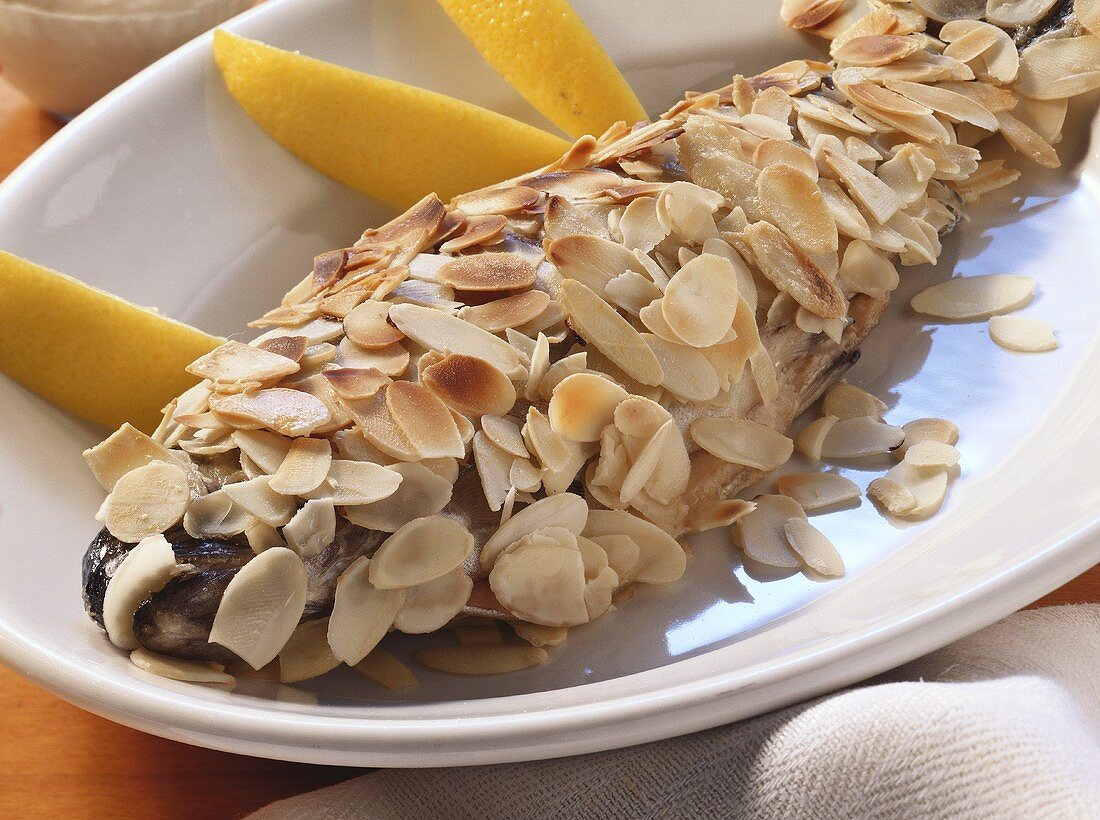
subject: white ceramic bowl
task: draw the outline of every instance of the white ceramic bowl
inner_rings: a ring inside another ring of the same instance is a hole
[[[73,116],[166,53],[253,5],[253,0],[36,0],[0,0],[0,58],[6,78],[46,110],[65,116]]]
[[[1032,175],[973,210],[974,219],[948,240],[939,270],[907,269],[892,311],[870,338],[850,379],[890,401],[893,421],[942,414],[962,427],[962,473],[939,516],[916,525],[886,521],[868,504],[814,519],[838,545],[850,569],[845,579],[821,584],[798,575],[768,582],[748,576],[720,532],[698,540],[683,583],[641,591],[634,602],[573,633],[544,668],[493,678],[459,678],[422,671],[418,687],[390,694],[346,669],[302,687],[252,683],[230,692],[154,679],[132,668],[85,616],[80,599],[80,556],[97,529],[93,516],[102,496],[79,454],[103,434],[0,378],[0,659],[78,705],[149,732],[235,752],[323,763],[412,766],[485,763],[572,754],[653,740],[746,717],[876,673],[989,623],[1063,583],[1100,559],[1100,353],[1100,248],[1092,240],[1100,223],[1095,139],[1090,144],[1091,113],[1077,106],[1061,148],[1068,171]],[[78,118],[0,187],[0,246],[215,332],[231,333],[278,300],[320,250],[345,245],[387,212],[303,166],[250,122],[225,92],[203,37],[160,62]],[[388,0],[277,0],[231,23],[243,35],[460,96],[535,122],[542,122],[477,56],[435,4]],[[721,85],[733,71],[752,72],[820,47],[782,28],[777,2],[701,0],[670,10],[662,0],[633,3],[629,15],[597,0],[575,2],[652,112],[664,109],[685,89]],[[1016,272],[1035,275],[1042,292],[1025,314],[1052,320],[1063,344],[1057,352],[1029,357],[997,349],[980,323],[926,327],[905,307],[912,292],[954,271],[965,273]],[[887,461],[841,469],[863,486],[891,462]]]

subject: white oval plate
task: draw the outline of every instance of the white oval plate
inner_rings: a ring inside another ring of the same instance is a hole
[[[820,584],[798,575],[766,582],[746,575],[721,532],[697,540],[687,578],[672,587],[645,589],[628,605],[573,634],[542,669],[476,680],[418,671],[419,686],[391,694],[347,669],[298,688],[250,681],[232,692],[152,678],[132,668],[82,612],[79,559],[97,528],[92,518],[102,496],[79,454],[103,435],[4,379],[0,387],[0,659],[67,699],[119,722],[178,740],[246,754],[320,763],[389,766],[467,765],[576,754],[658,739],[736,720],[864,678],[983,626],[1058,586],[1100,559],[1100,540],[1092,539],[1100,507],[1100,338],[1100,246],[1087,240],[1100,226],[1096,151],[1088,149],[1092,112],[1076,106],[1061,149],[1069,171],[1033,175],[973,210],[974,220],[948,239],[940,269],[907,269],[892,312],[872,335],[850,379],[888,400],[896,423],[931,414],[952,418],[962,427],[962,472],[942,512],[926,524],[906,525],[884,520],[868,503],[815,519],[842,551],[850,571],[843,580]],[[0,187],[0,247],[215,332],[234,333],[278,300],[318,252],[348,244],[386,211],[313,172],[273,143],[239,110],[223,88],[204,36],[158,63],[68,126]],[[228,26],[278,46],[429,87],[541,124],[542,120],[484,64],[434,3],[397,0],[275,0]],[[782,28],[776,2],[710,0],[670,6],[659,0],[622,5],[586,0],[575,3],[652,112],[663,110],[687,88],[709,88],[821,47]],[[1042,293],[1024,313],[1054,322],[1063,346],[1055,353],[1027,356],[997,349],[981,323],[926,327],[905,308],[910,294],[954,270],[967,274],[998,271],[1032,274]],[[863,486],[890,465],[888,461],[842,469]]]

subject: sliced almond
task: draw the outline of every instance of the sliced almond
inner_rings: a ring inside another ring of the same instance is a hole
[[[936,512],[941,506],[946,494],[948,479],[948,474],[946,468],[917,466],[903,460],[890,470],[885,477],[905,486],[915,499],[915,506],[898,514],[911,518],[925,518]]]
[[[391,414],[386,401],[387,390],[378,392],[372,399],[345,401],[344,405],[368,444],[388,458],[404,461],[418,461],[421,456]]]
[[[671,279],[665,291],[662,310],[665,319],[677,337],[696,347],[706,347],[718,343],[731,325],[737,307],[738,291],[736,270],[728,259],[710,254],[702,254],[689,262]]]
[[[398,380],[386,389],[387,406],[396,423],[422,457],[428,458],[447,457],[464,458],[465,448],[454,420],[447,406],[431,391],[416,383]]]
[[[664,441],[659,456],[659,466],[644,484],[644,492],[660,504],[672,504],[686,492],[690,478],[691,462],[682,433],[677,427]]]
[[[335,508],[332,499],[313,499],[306,502],[283,529],[282,533],[289,547],[303,558],[311,558],[321,553],[335,541],[336,523]]]
[[[785,527],[791,519],[805,519],[805,513],[796,501],[784,495],[763,495],[755,498],[756,508],[736,522],[732,532],[744,552],[749,558],[767,566],[784,569],[801,567],[800,559],[791,547],[786,536]]]
[[[155,653],[140,646],[130,653],[130,660],[133,665],[149,673],[163,678],[187,682],[234,685],[237,679],[224,672],[224,667],[219,664],[185,660]]]
[[[849,194],[881,224],[890,219],[903,205],[899,196],[873,174],[846,156],[843,152],[827,148],[824,151],[825,161],[848,190]]]
[[[868,416],[843,419],[834,424],[824,440],[821,451],[822,457],[831,459],[859,458],[883,454],[900,446],[904,439],[904,432],[902,428],[891,425]]]
[[[634,315],[638,315],[643,308],[655,300],[661,298],[662,293],[652,281],[641,274],[631,271],[626,271],[608,282],[604,290],[604,296],[618,307]]]
[[[270,485],[272,478],[268,476],[262,476],[246,481],[226,484],[223,489],[228,497],[238,506],[265,524],[272,527],[282,526],[288,523],[294,514],[296,507],[294,499],[273,490]]]
[[[889,477],[878,477],[868,484],[867,495],[874,501],[886,512],[892,515],[903,515],[914,509],[917,503],[913,494],[907,486]]]
[[[267,474],[272,474],[276,473],[289,451],[292,441],[287,438],[272,432],[261,430],[237,430],[232,433],[232,439],[241,452],[253,461]]]
[[[850,242],[845,249],[837,277],[838,281],[845,291],[857,293],[864,293],[876,298],[881,298],[896,289],[900,281],[896,268],[884,255],[878,252],[865,242],[857,239]]]
[[[518,637],[535,647],[550,647],[557,646],[564,642],[568,634],[568,629],[564,627],[550,627],[538,624],[532,624],[518,620],[511,625]]]
[[[383,542],[373,556],[370,571],[371,584],[380,589],[403,588],[426,583],[442,576],[457,568],[473,550],[474,540],[468,530],[455,520],[440,515],[417,519],[403,526]]]
[[[860,498],[860,488],[849,479],[834,473],[789,473],[778,478],[777,486],[780,494],[793,498],[807,512],[837,505]]]
[[[1000,347],[1019,352],[1041,352],[1055,349],[1060,346],[1053,329],[1046,321],[1017,316],[993,316],[988,323],[990,336]]]
[[[587,622],[589,618],[584,598],[585,578],[583,561],[576,544],[576,536],[563,528],[552,527],[536,531],[508,547],[496,561],[489,576],[490,587],[499,602],[511,613],[522,620],[549,626],[572,626]]]
[[[394,655],[381,647],[376,647],[361,661],[351,668],[390,690],[396,690],[414,685],[418,682],[412,672]]]
[[[765,213],[793,242],[809,254],[823,254],[835,252],[838,247],[838,236],[837,227],[826,201],[814,180],[801,171],[787,164],[779,163],[762,169],[757,179],[757,191],[760,203]]]
[[[288,548],[274,547],[254,557],[235,574],[223,593],[210,633],[209,642],[221,645],[258,670],[274,659],[292,635],[302,616],[306,602],[307,574],[300,557]]]
[[[841,577],[845,571],[843,560],[830,540],[804,518],[796,517],[788,520],[784,526],[784,533],[791,548],[806,566],[822,575],[832,577]]]
[[[547,258],[556,266],[561,276],[578,281],[597,293],[602,293],[605,286],[614,278],[628,270],[641,271],[639,263],[632,253],[624,246],[604,238],[579,234],[558,238],[547,246]]]
[[[184,530],[194,538],[227,537],[240,534],[255,524],[257,520],[242,508],[234,504],[226,492],[222,489],[202,496],[192,501],[183,519]]]
[[[612,422],[615,406],[629,395],[623,388],[613,382],[594,373],[578,373],[565,378],[555,387],[549,404],[548,413],[552,429],[559,434],[573,441],[583,442],[598,441],[603,428]]]
[[[437,273],[437,279],[442,283],[463,291],[504,291],[530,288],[535,283],[536,275],[534,266],[525,257],[512,253],[481,253],[456,258],[440,268]]]
[[[932,440],[924,440],[913,444],[908,447],[904,457],[905,461],[915,466],[922,467],[953,467],[958,463],[960,456],[959,451],[952,445]]]
[[[270,480],[269,485],[270,490],[285,495],[303,495],[317,489],[326,478],[332,461],[331,446],[326,439],[300,438],[293,441],[287,454]]]
[[[369,462],[332,459],[325,485],[331,490],[330,497],[336,506],[369,504],[392,496],[397,490],[402,480],[401,474],[384,466]]]
[[[866,416],[880,420],[888,408],[881,400],[867,392],[846,382],[842,381],[833,386],[826,394],[821,407],[822,414],[835,416],[841,420]]]
[[[545,650],[534,646],[505,645],[493,647],[434,647],[418,650],[414,656],[417,662],[428,668],[445,673],[469,675],[506,674],[542,665],[549,658]]]
[[[654,197],[642,196],[631,201],[621,215],[618,226],[625,248],[648,253],[668,235],[670,228],[662,225],[657,212],[657,201]]]
[[[607,563],[616,573],[621,583],[625,584],[633,579],[633,572],[638,565],[641,554],[640,548],[634,540],[625,534],[613,534],[611,535],[595,536],[589,540],[599,545],[604,551],[607,559]]]
[[[474,436],[472,447],[473,456],[488,508],[495,512],[501,510],[512,486],[510,472],[514,457],[493,444],[485,434],[479,431]]]
[[[389,318],[408,336],[424,347],[429,349],[472,356],[485,361],[510,377],[517,377],[524,372],[524,366],[519,353],[505,341],[470,323],[433,309],[411,304],[392,305]]]
[[[284,388],[271,388],[250,392],[211,398],[211,409],[222,419],[231,425],[243,429],[254,429],[265,428],[289,437],[305,436],[328,423],[333,417],[320,399],[299,390]]]
[[[277,382],[280,378],[298,371],[300,366],[294,361],[276,353],[272,353],[253,346],[230,340],[198,359],[186,368],[187,372],[212,381],[215,390],[222,392],[235,392]]]
[[[505,415],[515,403],[516,391],[507,375],[497,367],[479,357],[459,354],[450,354],[425,369],[421,376],[423,384],[456,411],[474,416],[486,414]]]
[[[257,345],[272,339],[283,337],[302,337],[306,339],[307,345],[314,345],[334,340],[342,336],[344,332],[342,323],[326,318],[317,318],[300,325],[292,327],[277,327],[263,334],[252,341],[251,345]]]
[[[584,528],[589,514],[588,507],[583,498],[574,494],[563,492],[538,500],[516,513],[485,542],[480,552],[480,563],[483,570],[491,569],[500,553],[507,547],[540,528],[551,526],[564,528],[578,536]]]
[[[646,385],[658,385],[662,382],[663,372],[655,356],[635,329],[609,305],[584,285],[574,280],[564,280],[561,286],[561,299],[570,321],[578,333],[593,345],[632,378]]]
[[[543,470],[537,468],[526,458],[515,458],[509,470],[509,480],[511,487],[521,492],[535,493],[541,488]]]
[[[507,328],[520,326],[533,320],[542,314],[550,303],[549,295],[539,290],[531,290],[524,293],[514,295],[475,306],[462,308],[458,313],[458,317],[494,334],[503,332]]]
[[[413,463],[398,463],[389,468],[401,476],[401,483],[393,494],[384,499],[369,504],[344,507],[344,513],[350,522],[366,529],[382,532],[394,532],[415,519],[434,515],[440,512],[450,501],[453,489],[453,482],[437,474],[423,464]]]
[[[666,409],[656,402],[640,396],[629,396],[616,406],[613,419],[616,428],[625,435],[648,439],[664,424],[672,419],[671,415]]]
[[[649,439],[628,470],[620,488],[620,501],[625,504],[630,503],[642,490],[653,476],[663,455],[666,442],[673,436],[679,437],[679,431],[674,421],[669,420]]]
[[[342,369],[376,370],[387,377],[396,378],[405,374],[409,364],[409,354],[405,347],[399,343],[380,348],[370,349],[360,347],[349,338],[345,338],[338,344],[336,360]]]
[[[187,475],[178,464],[159,461],[153,461],[127,473],[118,479],[102,507],[102,521],[110,533],[123,542],[136,543],[149,536],[164,532],[182,519],[192,497]]]
[[[529,455],[523,440],[519,423],[513,418],[487,414],[481,417],[482,432],[499,448],[517,458],[527,459]]]
[[[688,402],[706,402],[716,397],[720,389],[720,380],[715,367],[704,353],[696,348],[667,341],[653,334],[641,334],[646,343],[652,349],[665,375],[662,386],[680,400]]]
[[[940,318],[958,320],[978,319],[1017,310],[1031,301],[1035,290],[1035,280],[1028,276],[1004,274],[990,274],[981,276],[957,277],[927,288],[912,298],[911,305],[916,312]]]
[[[692,438],[703,449],[724,461],[766,471],[775,469],[788,461],[793,451],[794,441],[769,427],[746,419],[710,417],[704,417],[695,420],[688,429]]]
[[[552,429],[548,418],[533,407],[528,410],[527,420],[523,429],[524,438],[530,450],[538,459],[540,466],[544,468],[543,479],[543,486],[547,494],[559,493],[567,489],[586,459],[586,450],[578,443],[565,438]]]
[[[1089,34],[1082,36],[1048,39],[1033,43],[1021,52],[1019,72],[1014,85],[1015,92],[1039,100],[1067,98],[1083,94],[1100,86],[1100,36]]]
[[[371,349],[384,348],[400,342],[405,335],[388,321],[389,304],[384,302],[368,301],[359,305],[344,317],[344,328],[346,336],[362,348]]]
[[[140,643],[134,633],[133,620],[138,607],[166,585],[178,570],[173,549],[163,535],[155,534],[144,538],[127,553],[109,580],[103,601],[103,622],[109,638],[114,645],[123,649],[138,649]]]
[[[468,215],[502,214],[506,215],[530,208],[540,201],[540,191],[524,186],[514,186],[512,187],[492,188],[484,189],[456,197],[453,203],[455,208]]]
[[[284,539],[277,529],[261,522],[257,521],[247,528],[244,533],[251,549],[256,554],[276,546],[287,546]]]
[[[469,599],[474,581],[459,568],[452,572],[420,585],[410,587],[405,590],[405,598],[394,619],[394,627],[400,631],[409,634],[423,634],[441,629],[461,612]]]
[[[154,461],[173,462],[173,457],[168,449],[128,423],[124,423],[119,429],[105,440],[94,447],[84,451],[83,457],[102,487],[109,492],[120,478],[131,471]]]
[[[788,239],[779,229],[767,222],[758,222],[748,226],[743,235],[752,248],[764,276],[781,291],[787,293],[809,311],[825,318],[839,318],[846,314],[847,302],[833,280],[808,256]]]
[[[374,649],[390,628],[406,596],[405,589],[380,589],[372,584],[369,577],[373,568],[373,560],[363,555],[351,563],[337,581],[332,613],[329,620],[328,642],[335,657],[352,666],[358,664]]]
[[[340,663],[329,647],[327,638],[329,618],[321,618],[304,622],[297,627],[278,655],[279,665],[279,681],[283,683],[293,683],[312,679],[323,675],[337,667]]]
[[[935,418],[923,418],[906,423],[903,427],[905,438],[903,444],[893,452],[897,458],[905,457],[908,448],[922,441],[933,441],[951,445],[957,444],[959,437],[959,429],[954,423],[945,419]]]
[[[648,521],[624,511],[614,510],[591,510],[582,534],[598,543],[603,536],[626,535],[636,543],[639,549],[639,558],[628,574],[632,579],[642,583],[657,584],[670,583],[680,579],[686,567],[686,554],[680,544],[663,530]]]
[[[718,234],[713,215],[724,203],[724,197],[720,194],[686,181],[675,181],[666,187],[658,196],[656,210],[657,216],[663,227],[673,232],[691,244],[700,245],[709,238],[716,238]]]

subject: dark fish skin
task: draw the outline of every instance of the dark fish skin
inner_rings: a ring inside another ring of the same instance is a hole
[[[134,617],[135,634],[142,645],[152,651],[180,658],[226,662],[236,659],[235,655],[222,647],[208,642],[210,630],[226,587],[239,570],[254,554],[244,537],[195,539],[179,527],[164,533],[181,567],[180,573],[139,607]],[[360,556],[369,554],[380,544],[385,534],[364,530],[341,519],[334,542],[318,555],[304,561],[308,576],[307,599],[302,621],[323,617],[331,613],[337,579],[350,563]],[[108,583],[121,562],[135,545],[119,541],[104,529],[97,535],[86,552],[83,564],[83,582],[85,605],[90,617],[102,627],[103,600]]]

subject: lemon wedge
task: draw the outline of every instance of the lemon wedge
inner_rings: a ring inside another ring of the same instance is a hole
[[[58,406],[84,418],[115,428],[127,421],[148,432],[157,426],[163,406],[198,380],[183,370],[188,363],[219,345],[223,340],[13,255],[0,251],[0,371]]]
[[[631,124],[648,118],[637,97],[593,34],[566,0],[439,0],[442,7],[493,68],[542,114],[571,136],[598,135],[619,119]]]
[[[367,195],[403,209],[433,190],[445,201],[456,195],[541,167],[559,158],[570,147],[565,141],[542,130],[460,100],[282,50],[220,30],[214,36],[214,53],[228,88],[247,113],[277,141],[315,169]]]

